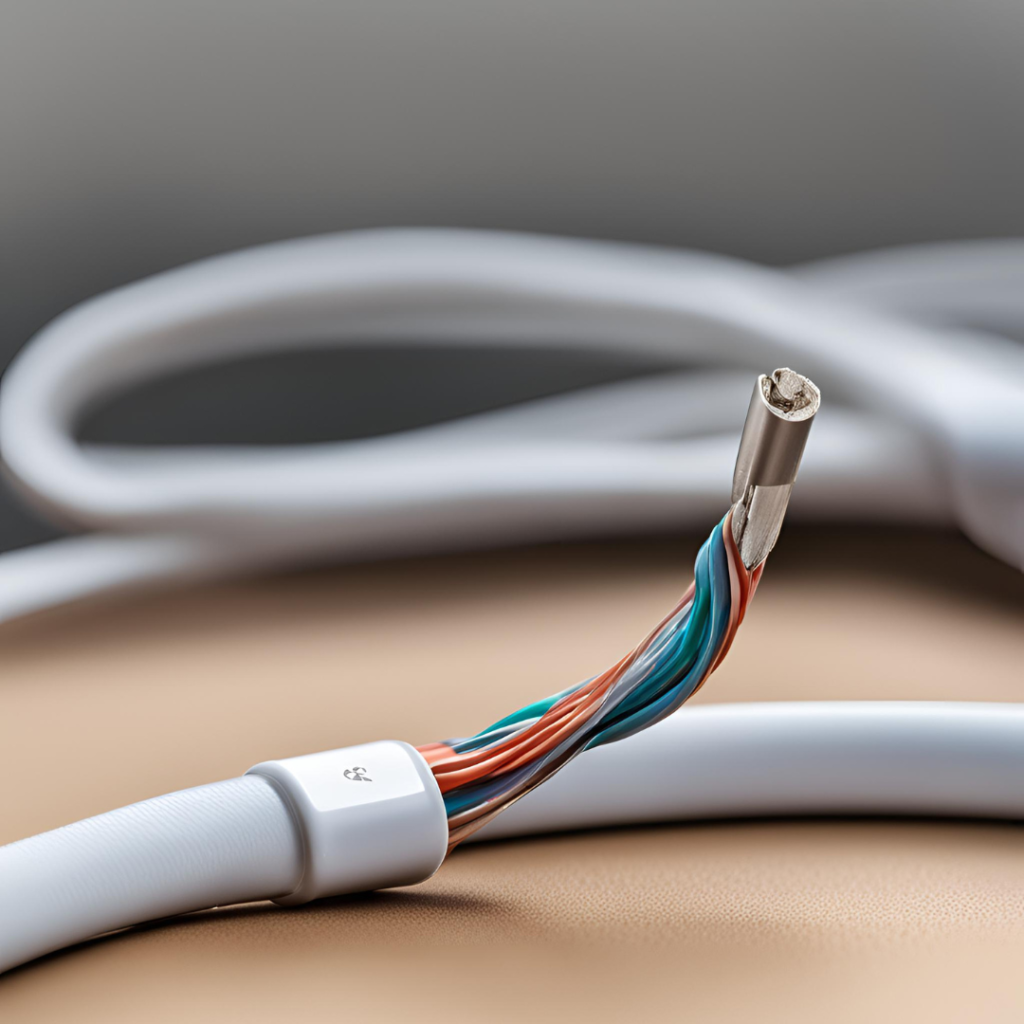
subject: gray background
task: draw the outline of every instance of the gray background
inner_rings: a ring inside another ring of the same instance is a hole
[[[398,224],[484,226],[695,246],[778,264],[906,241],[1024,233],[1024,134],[1021,130],[1024,6],[1017,0],[690,0],[683,2],[578,0],[432,0],[344,2],[237,0],[4,0],[0,22],[0,366],[50,317],[96,292],[197,257],[263,241],[346,228]],[[162,383],[113,403],[84,428],[92,437],[156,441],[279,440],[356,436],[650,367],[575,363],[566,353],[468,358],[445,352],[389,359],[358,350],[338,356],[264,360]],[[0,548],[17,546],[47,535],[49,529],[0,493]]]

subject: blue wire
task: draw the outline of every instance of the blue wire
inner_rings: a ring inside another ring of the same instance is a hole
[[[672,713],[694,692],[711,668],[728,632],[732,598],[723,518],[702,546],[696,559],[694,596],[688,611],[668,624],[651,644],[659,653],[643,680],[607,714],[602,715],[600,728],[578,748],[587,749],[630,736]],[[556,758],[564,755],[564,745],[515,771],[456,788],[443,796],[449,816],[494,800],[526,783]],[[586,685],[586,681],[543,700],[532,703],[468,739],[448,741],[458,753],[484,748],[517,731],[520,722],[538,717],[564,697]]]

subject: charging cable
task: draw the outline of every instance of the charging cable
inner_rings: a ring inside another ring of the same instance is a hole
[[[1015,565],[1024,562],[1024,378],[1019,350],[992,332],[1024,329],[1019,248],[994,242],[858,259],[783,273],[713,257],[593,243],[464,232],[380,232],[288,243],[207,261],[100,297],[57,319],[19,355],[0,387],[0,447],[7,470],[41,507],[94,532],[0,557],[0,617],[10,617],[110,588],[304,562],[692,523],[718,511],[749,379],[739,369],[755,357],[797,362],[831,393],[800,485],[805,514],[959,523],[981,546]],[[733,503],[698,556],[693,588],[634,651],[601,675],[505,717],[478,735],[421,747],[389,741],[258,765],[243,777],[145,802],[0,848],[0,971],[76,941],[154,918],[258,898],[293,903],[332,894],[414,882],[429,876],[458,841],[555,829],[694,817],[785,813],[913,813],[1020,817],[1024,708],[999,705],[857,704],[740,706],[674,711],[701,685],[729,649],[784,514],[818,391],[804,378],[778,370],[757,383],[734,474]],[[594,389],[387,438],[306,448],[143,452],[80,445],[74,433],[84,411],[103,398],[161,373],[250,352],[392,339],[429,343],[531,345],[553,340],[589,351],[631,349],[680,367],[680,373]]]
[[[706,680],[729,651],[781,526],[821,395],[812,381],[786,368],[757,378],[735,467],[732,505],[698,554],[693,585],[640,645],[602,674],[507,716],[473,737],[415,748],[393,740],[258,764],[244,778],[158,798],[0,848],[0,971],[63,945],[146,920],[232,902],[272,898],[287,906],[322,897],[416,883],[432,875],[449,851],[557,774],[583,751],[634,735],[671,716]]]

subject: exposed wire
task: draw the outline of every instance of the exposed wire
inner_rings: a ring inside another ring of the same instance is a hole
[[[552,775],[583,750],[630,736],[673,713],[701,687],[728,652],[760,577],[764,562],[748,571],[733,538],[731,509],[702,546],[695,562],[694,581],[673,609],[633,651],[598,675],[564,691],[521,708],[473,736],[420,746],[439,784],[448,810],[451,848]]]
[[[440,787],[448,816],[450,849],[546,780],[582,751],[633,735],[673,713],[698,690],[727,654],[760,578],[766,558],[778,536],[810,428],[820,404],[820,393],[812,381],[785,367],[759,377],[752,396],[734,470],[733,505],[702,546],[696,559],[693,583],[670,612],[635,649],[599,675],[508,715],[475,735],[419,747]]]

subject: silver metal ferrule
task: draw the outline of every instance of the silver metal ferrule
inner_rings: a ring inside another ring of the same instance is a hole
[[[745,421],[734,472],[732,495],[733,508],[732,531],[744,565],[750,570],[762,562],[774,546],[783,521],[811,425],[820,405],[820,390],[807,378],[787,368],[782,368],[758,378]]]

